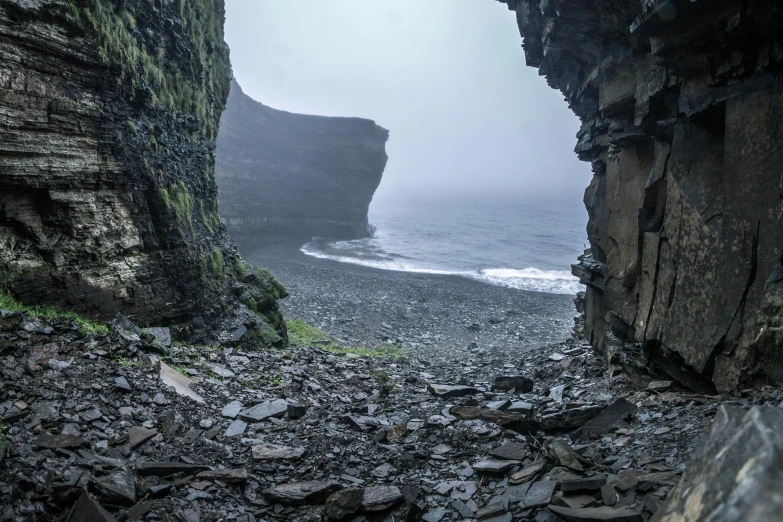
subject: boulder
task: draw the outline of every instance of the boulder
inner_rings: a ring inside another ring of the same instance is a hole
[[[766,406],[756,406],[746,413],[737,407],[720,406],[705,438],[697,447],[680,482],[670,494],[667,501],[654,517],[654,522],[673,522],[686,519],[690,522],[725,521],[747,522],[780,520],[783,505],[783,409]]]

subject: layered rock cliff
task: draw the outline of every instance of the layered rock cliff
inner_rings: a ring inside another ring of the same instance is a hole
[[[735,390],[758,382],[783,381],[783,283],[781,209],[783,166],[783,10],[777,2],[650,0],[624,2],[569,0],[503,0],[516,14],[528,66],[537,67],[553,88],[559,89],[582,122],[575,153],[592,164],[594,176],[585,194],[590,250],[573,270],[586,285],[586,332],[592,344],[612,362],[642,380],[650,367],[662,370],[696,390]]]
[[[355,118],[327,117],[297,114],[272,109],[248,97],[236,82],[232,82],[230,96],[221,121],[217,144],[217,162],[216,171],[219,190],[220,213],[233,238],[240,243],[256,244],[265,237],[274,236],[306,239],[314,236],[347,239],[366,237],[370,234],[367,212],[374,193],[380,182],[387,160],[385,145],[390,133],[370,120]]]
[[[279,340],[286,332],[274,301],[284,292],[266,275],[250,277],[218,217],[213,152],[218,123],[229,92],[230,70],[228,51],[223,38],[223,2],[218,0],[0,0],[0,257],[1,285],[25,303],[51,305],[101,318],[120,312],[141,323],[172,324],[187,321],[195,332],[217,329],[262,331],[265,340]],[[263,314],[262,320],[249,312],[247,305]]]

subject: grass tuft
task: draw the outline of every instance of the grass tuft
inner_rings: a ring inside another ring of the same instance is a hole
[[[80,332],[84,335],[94,334],[95,335],[105,335],[109,332],[107,327],[103,324],[83,317],[73,312],[59,310],[52,306],[28,306],[21,303],[5,291],[0,290],[0,309],[16,312],[23,312],[32,317],[48,319],[61,318],[72,319]]]
[[[387,356],[396,358],[404,356],[408,354],[409,350],[395,346],[383,347],[372,349],[364,347],[352,346],[344,346],[332,341],[326,334],[319,329],[303,321],[288,319],[286,323],[288,331],[289,341],[294,344],[299,346],[315,344],[320,348],[328,352],[340,355],[353,355],[361,357],[378,357]],[[322,341],[330,341],[325,343]]]

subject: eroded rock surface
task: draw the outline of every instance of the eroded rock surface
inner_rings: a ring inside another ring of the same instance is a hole
[[[537,67],[553,88],[559,89],[582,122],[575,153],[592,164],[594,177],[585,194],[590,251],[573,270],[588,287],[585,305],[587,337],[614,364],[630,371],[651,364],[695,390],[735,390],[753,382],[783,379],[783,359],[780,352],[783,285],[783,266],[780,261],[783,238],[779,224],[783,126],[783,18],[780,6],[772,3],[656,1],[628,2],[557,0],[541,3],[524,0],[500,0],[516,13],[528,66]]]
[[[387,162],[385,147],[389,132],[367,119],[328,117],[295,114],[270,108],[246,96],[237,82],[232,82],[231,93],[222,119],[217,144],[217,174],[221,215],[232,236],[241,245],[248,242],[254,246],[273,235],[306,240],[313,236],[351,239],[369,236],[368,209]]]
[[[142,324],[188,323],[188,333],[216,328],[224,317],[234,315],[234,322],[220,327],[231,331],[241,325],[256,331],[254,317],[229,291],[245,270],[217,214],[217,188],[214,176],[214,139],[229,90],[229,56],[223,37],[223,3],[201,0],[189,2],[149,2],[145,0],[0,0],[0,287],[9,287],[22,302],[55,306],[106,319],[119,311]],[[256,307],[264,316],[266,340],[285,336],[284,326],[274,317],[275,293],[260,291],[272,297]]]

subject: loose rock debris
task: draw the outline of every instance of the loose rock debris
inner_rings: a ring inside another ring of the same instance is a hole
[[[504,355],[502,361],[458,349],[446,359],[339,356],[312,345],[245,354],[237,349],[164,345],[115,332],[105,336],[82,335],[70,319],[43,320],[4,312],[0,318],[0,405],[4,434],[0,442],[0,520],[12,521],[283,521],[350,520],[361,521],[530,520],[541,521],[645,521],[660,509],[677,483],[700,434],[726,402],[748,409],[754,404],[778,405],[783,397],[779,388],[729,400],[684,392],[671,382],[635,392],[622,377],[608,378],[589,348],[574,339],[534,351]],[[551,354],[568,352],[568,358],[553,360]]]

